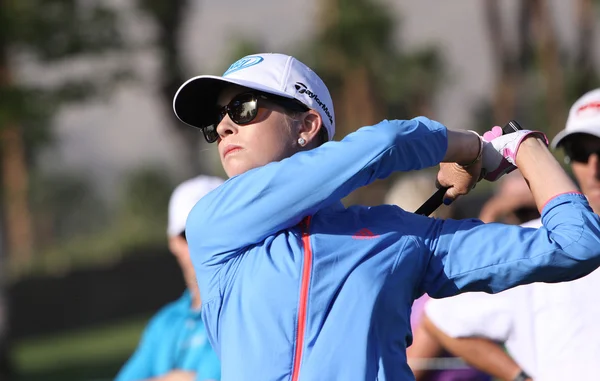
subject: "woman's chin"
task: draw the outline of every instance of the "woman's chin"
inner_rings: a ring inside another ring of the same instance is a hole
[[[229,178],[239,175],[255,167],[253,167],[243,163],[230,161],[224,166],[225,172]]]

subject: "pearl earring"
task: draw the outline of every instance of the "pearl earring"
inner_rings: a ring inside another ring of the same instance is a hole
[[[306,140],[304,138],[300,137],[299,139],[298,137],[298,141],[299,145],[304,146],[306,144]]]

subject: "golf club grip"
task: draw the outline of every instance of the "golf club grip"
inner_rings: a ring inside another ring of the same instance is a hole
[[[414,212],[417,214],[428,216],[436,210],[443,202],[444,196],[449,187],[441,187],[427,200]],[[516,120],[511,120],[502,128],[503,134],[507,134],[523,129]]]
[[[443,203],[443,199],[446,192],[448,188],[446,187],[441,187],[415,211],[415,214],[419,214],[421,215],[428,216],[432,213]]]

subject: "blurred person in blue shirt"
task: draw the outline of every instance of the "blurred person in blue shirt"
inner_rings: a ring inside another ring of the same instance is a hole
[[[163,307],[150,321],[135,352],[123,367],[117,376],[115,381],[136,381],[141,380],[164,381],[211,381],[220,379],[220,363],[208,340],[204,324],[201,318],[201,300],[194,269],[191,261],[185,233],[185,225],[188,214],[198,200],[223,182],[219,177],[199,176],[181,183],[174,191],[169,202],[169,217],[167,233],[169,240],[169,248],[177,260],[182,270],[187,289],[179,299]]]

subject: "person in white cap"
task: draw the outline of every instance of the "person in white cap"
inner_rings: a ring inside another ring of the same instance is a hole
[[[174,112],[184,122],[201,129],[208,142],[216,142],[222,164],[230,179],[200,200],[187,219],[186,233],[202,296],[202,314],[210,340],[222,363],[222,379],[227,381],[262,380],[409,380],[414,378],[406,360],[406,347],[412,343],[409,318],[412,301],[426,292],[435,297],[445,297],[468,291],[498,292],[517,285],[538,281],[566,281],[586,275],[600,265],[600,220],[548,150],[545,135],[526,130],[504,135],[497,126],[483,136],[466,131],[454,131],[425,117],[386,121],[357,130],[338,142],[332,141],[335,131],[334,108],[326,85],[311,69],[290,55],[264,53],[245,57],[233,64],[222,76],[198,76],[184,83],[174,97]],[[468,192],[482,174],[493,180],[518,166],[532,188],[536,203],[544,218],[544,229],[537,230],[498,224],[485,225],[477,220],[439,220],[409,213],[394,205],[344,207],[340,200],[354,190],[397,171],[416,170],[440,164],[439,184],[449,187],[444,196],[451,199]]]
[[[596,89],[587,93],[575,102],[571,108],[565,129],[554,138],[552,144],[553,148],[563,148],[569,161],[573,172],[583,193],[596,213],[600,213],[600,89]]]
[[[215,381],[220,379],[220,363],[208,340],[205,327],[200,315],[201,298],[185,235],[185,225],[189,213],[197,202],[208,193],[222,184],[223,180],[217,177],[206,176],[202,175],[188,180],[180,184],[171,195],[168,211],[168,224],[167,233],[169,241],[169,248],[181,267],[187,289],[179,299],[165,306],[151,319],[135,352],[119,372],[115,381],[137,381],[141,380],[164,381]]]
[[[515,171],[503,177],[499,182],[498,187],[494,195],[486,201],[481,210],[478,218],[485,222],[500,222],[508,224],[519,224],[537,219],[540,217],[532,194],[525,180],[519,172]]]
[[[496,295],[472,293],[441,300],[433,300],[426,307],[428,331],[452,351],[474,365],[502,380],[526,380],[530,377],[537,381],[596,380],[600,372],[600,329],[597,323],[600,318],[600,305],[597,293],[600,288],[600,269],[582,278],[571,282],[555,284],[538,283],[513,289]],[[552,144],[553,148],[563,148],[575,177],[595,213],[600,214],[600,88],[587,93],[577,100],[571,108],[565,129],[554,138]],[[524,226],[537,228],[542,225],[540,220],[533,220]],[[508,354],[501,348],[497,342],[505,344]]]

